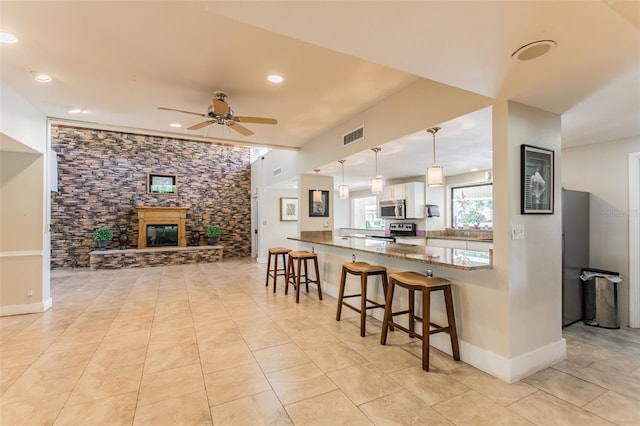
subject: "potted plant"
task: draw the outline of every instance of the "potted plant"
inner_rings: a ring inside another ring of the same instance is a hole
[[[209,238],[209,244],[212,245],[216,245],[218,239],[221,235],[221,229],[219,226],[215,225],[211,225],[207,228],[206,233]]]
[[[99,250],[106,250],[107,246],[109,242],[113,237],[113,232],[108,228],[104,227],[100,227],[95,229],[93,233],[93,239],[98,242]]]

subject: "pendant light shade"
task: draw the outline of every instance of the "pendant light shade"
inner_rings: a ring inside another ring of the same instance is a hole
[[[427,169],[427,180],[428,186],[443,186],[443,172],[442,167],[436,164],[436,157],[435,134],[442,128],[438,127],[434,127],[426,130],[433,135],[433,165]]]
[[[313,191],[312,196],[312,201],[315,203],[319,203],[323,201],[322,196],[322,191],[318,189],[317,189]],[[316,173],[316,177],[320,171],[320,169],[314,169],[314,172]]]
[[[349,188],[348,186],[344,184],[344,164],[347,160],[341,160],[337,161],[341,164],[342,172],[342,183],[339,187],[339,197],[343,199],[348,198],[349,198]]]
[[[371,180],[371,190],[372,194],[381,194],[383,191],[383,184],[384,186],[383,176],[378,174],[377,161],[377,157],[379,150],[380,152],[382,148],[376,147],[371,149],[375,154],[375,176]]]

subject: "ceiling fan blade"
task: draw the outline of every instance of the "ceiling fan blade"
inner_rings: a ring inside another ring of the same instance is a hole
[[[204,114],[188,111],[170,108],[164,107],[158,107],[159,110],[161,110],[177,112],[185,113],[199,116],[204,117],[206,117],[206,114]]]
[[[249,136],[253,134],[253,132],[245,127],[238,124],[234,122],[234,123],[229,124],[229,127],[232,129],[237,131],[245,136]]]
[[[188,128],[188,130],[197,130],[201,128],[205,127],[212,124],[216,122],[215,120],[208,120],[194,125]]]
[[[238,122],[248,123],[267,124],[277,124],[277,120],[272,118],[254,117],[235,116],[231,119]]]
[[[221,115],[226,116],[229,114],[229,105],[225,102],[221,100],[217,99],[213,99],[212,104],[214,113],[217,114]]]

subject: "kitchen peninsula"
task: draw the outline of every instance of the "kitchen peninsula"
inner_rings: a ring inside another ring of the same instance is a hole
[[[347,249],[353,251],[386,256],[398,259],[407,260],[469,271],[481,269],[490,269],[492,265],[493,250],[471,250],[430,246],[422,246],[397,243],[366,238],[342,236],[330,239],[306,237],[288,239],[307,243]]]

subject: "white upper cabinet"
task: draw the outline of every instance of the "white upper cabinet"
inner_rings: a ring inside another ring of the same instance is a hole
[[[411,182],[409,183],[384,186],[380,201],[397,200],[406,200],[406,219],[416,219],[425,217],[425,184],[422,182]]]

